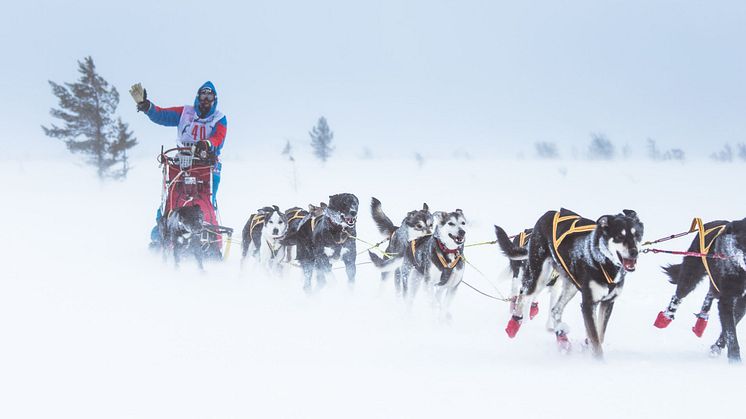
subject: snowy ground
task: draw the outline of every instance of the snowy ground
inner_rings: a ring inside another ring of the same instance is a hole
[[[509,316],[507,306],[461,287],[453,306],[454,321],[448,326],[439,325],[423,303],[409,312],[394,298],[391,284],[383,284],[369,266],[360,266],[357,286],[348,290],[341,271],[326,290],[310,298],[302,293],[298,273],[274,280],[239,268],[238,248],[224,264],[208,266],[204,274],[188,264],[178,271],[147,252],[146,246],[159,196],[160,173],[151,159],[138,162],[128,182],[100,184],[88,169],[65,162],[5,162],[0,171],[10,189],[1,217],[9,221],[1,243],[4,272],[0,279],[0,418],[17,418],[460,417],[713,417],[737,411],[728,401],[739,400],[743,370],[706,355],[720,328],[715,313],[702,340],[689,331],[706,288],[702,286],[684,303],[675,322],[662,332],[651,325],[674,291],[658,268],[675,257],[643,255],[613,313],[607,337],[605,362],[596,362],[579,349],[583,331],[577,299],[568,306],[566,317],[576,351],[567,356],[557,353],[552,336],[544,332],[547,296],[542,297],[540,318],[524,325],[516,340],[509,340],[503,330]],[[495,222],[512,232],[531,225],[544,211],[565,206],[591,218],[629,208],[637,210],[646,227],[647,240],[687,229],[692,217],[731,219],[744,217],[746,197],[734,184],[746,171],[742,165],[709,163],[661,164],[623,161],[610,164],[568,161],[427,161],[421,170],[408,161],[378,160],[331,161],[324,169],[310,161],[298,165],[298,192],[294,191],[289,162],[247,160],[226,160],[219,198],[223,223],[239,231],[252,211],[269,203],[286,207],[324,200],[331,193],[354,192],[365,207],[375,195],[393,220],[425,202],[438,211],[462,208],[470,222],[466,241],[492,240]],[[492,245],[468,249],[468,258],[494,281],[508,264]],[[369,240],[379,240],[367,211],[361,212],[358,235]],[[469,269],[465,280],[486,292],[496,292],[483,277]],[[665,248],[685,249],[690,239],[680,239]],[[507,294],[508,282],[495,282]]]

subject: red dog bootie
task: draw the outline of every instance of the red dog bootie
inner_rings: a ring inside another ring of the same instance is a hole
[[[538,302],[533,302],[530,307],[529,316],[530,320],[532,320],[538,315],[539,311],[539,309]]]
[[[555,334],[557,335],[556,336],[558,348],[561,353],[569,353],[571,349],[571,345],[566,333],[559,332]]]
[[[692,328],[693,333],[697,336],[701,338],[707,326],[708,322],[708,313],[700,313],[696,315],[697,319],[696,323]]]
[[[672,322],[673,318],[673,316],[669,317],[665,312],[661,311],[658,315],[654,323],[654,326],[661,329],[665,328]]]
[[[512,316],[505,330],[506,332],[510,338],[514,338],[520,328],[522,319],[520,317]]]

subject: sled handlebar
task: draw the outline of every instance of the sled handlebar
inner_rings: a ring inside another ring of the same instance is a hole
[[[191,147],[173,147],[175,148],[168,149],[164,151],[163,148],[158,156],[158,162],[161,164],[168,164],[179,165],[183,157],[190,159],[194,163],[198,163],[199,165],[210,166],[215,164],[215,155],[209,155],[205,158],[195,155]]]

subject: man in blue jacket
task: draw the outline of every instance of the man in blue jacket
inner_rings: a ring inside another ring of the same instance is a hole
[[[227,130],[227,119],[217,108],[218,99],[216,90],[212,82],[206,81],[199,89],[192,105],[164,108],[154,105],[147,97],[147,92],[139,82],[131,87],[130,93],[137,104],[138,111],[144,112],[150,120],[160,125],[177,127],[177,147],[194,147],[196,153],[212,152],[218,159],[213,169],[212,176],[212,206],[217,209],[216,195],[220,181],[222,163],[218,160],[225,141]],[[151,233],[151,238],[154,243],[160,241],[160,235],[157,224]],[[162,216],[160,208],[156,214],[157,221]]]

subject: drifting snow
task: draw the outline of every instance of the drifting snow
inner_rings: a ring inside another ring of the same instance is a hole
[[[574,352],[562,356],[544,327],[548,297],[542,295],[540,318],[525,324],[515,340],[508,340],[503,329],[509,318],[507,304],[485,298],[462,285],[452,307],[453,324],[440,325],[423,300],[409,310],[394,298],[393,283],[383,283],[369,265],[359,266],[357,284],[350,290],[341,270],[326,289],[310,298],[302,293],[299,271],[282,278],[269,278],[254,269],[239,269],[240,246],[235,245],[227,262],[209,265],[203,274],[188,262],[178,271],[145,249],[159,199],[160,173],[151,159],[138,162],[128,182],[100,184],[87,169],[60,162],[6,162],[0,170],[11,190],[1,210],[5,225],[2,245],[3,273],[0,279],[0,416],[7,418],[48,418],[423,417],[711,417],[736,411],[728,402],[739,399],[742,370],[728,366],[724,357],[710,360],[706,350],[720,332],[716,314],[702,340],[690,332],[707,284],[684,301],[676,321],[664,331],[651,325],[674,291],[658,267],[677,258],[643,254],[614,310],[605,345],[606,362],[596,362],[579,348],[584,336],[578,297],[567,306],[566,317]],[[591,218],[631,207],[645,223],[646,240],[688,229],[691,218],[732,219],[744,217],[746,198],[728,179],[737,179],[745,169],[737,165],[498,161],[428,161],[420,170],[407,161],[331,161],[326,167],[300,162],[297,193],[294,189],[287,161],[227,160],[219,197],[223,224],[240,231],[252,211],[272,203],[284,208],[323,201],[332,193],[353,192],[362,200],[358,236],[375,242],[380,238],[366,209],[372,195],[380,199],[387,214],[396,221],[426,201],[432,210],[463,209],[468,222],[467,243],[494,240],[493,223],[513,233],[530,226],[545,211],[563,206]],[[466,255],[505,294],[510,283],[495,281],[508,264],[493,245],[469,248]],[[464,280],[487,293],[496,293],[490,282],[468,267]],[[685,249],[690,238],[671,242],[667,248]]]

